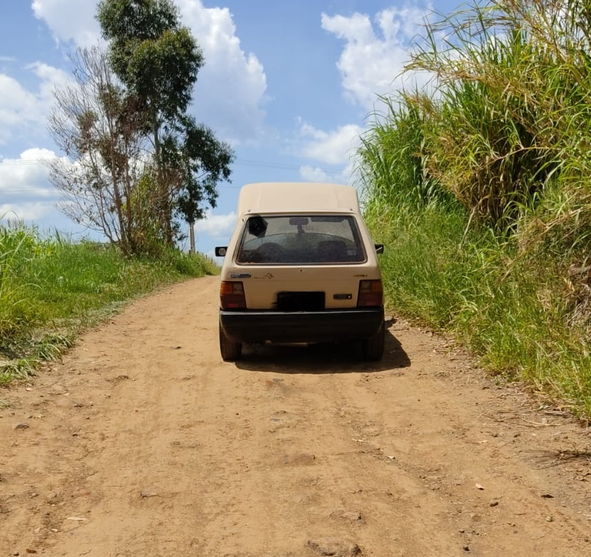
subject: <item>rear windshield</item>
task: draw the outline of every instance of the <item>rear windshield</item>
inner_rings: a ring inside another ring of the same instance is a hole
[[[248,219],[238,248],[237,262],[243,264],[319,264],[342,263],[360,263],[366,260],[359,232],[354,217],[342,215],[288,215],[286,216],[253,216]]]

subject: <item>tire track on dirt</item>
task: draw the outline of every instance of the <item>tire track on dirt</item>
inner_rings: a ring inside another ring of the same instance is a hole
[[[211,277],[176,285],[134,303],[105,325],[86,334],[61,364],[52,366],[28,387],[17,386],[6,393],[11,406],[0,411],[0,557],[31,551],[50,556],[167,556],[171,554],[211,557],[312,557],[319,554],[317,541],[332,537],[359,547],[363,555],[379,557],[410,555],[590,555],[587,479],[591,473],[587,456],[588,431],[557,412],[546,414],[515,388],[495,385],[443,340],[400,323],[391,328],[385,360],[376,366],[359,361],[354,347],[251,347],[237,365],[220,362],[217,344],[217,278]],[[568,449],[580,457],[564,460],[557,458]]]

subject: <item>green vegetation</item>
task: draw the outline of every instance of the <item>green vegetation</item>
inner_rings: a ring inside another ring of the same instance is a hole
[[[123,302],[163,285],[185,278],[213,274],[217,271],[213,262],[200,255],[189,255],[173,250],[167,251],[158,259],[124,257],[115,246],[86,242],[75,244],[61,238],[42,239],[33,230],[19,227],[8,228],[0,226],[0,385],[33,373],[40,361],[57,358],[72,342],[76,334],[110,314]]]
[[[101,0],[97,6],[97,16],[107,46],[78,50],[73,58],[73,82],[54,91],[55,105],[49,120],[49,129],[56,143],[67,157],[57,158],[50,163],[50,180],[66,199],[60,208],[76,222],[98,232],[128,255],[160,255],[160,250],[174,247],[177,240],[183,237],[180,227],[183,220],[188,224],[192,251],[195,251],[194,228],[196,221],[205,217],[205,206],[216,207],[218,182],[229,180],[233,153],[229,145],[216,139],[214,131],[197,122],[189,112],[198,72],[205,61],[196,40],[181,22],[180,13],[173,0]]]
[[[395,99],[384,99],[384,114],[377,116],[360,152],[360,172],[366,188],[366,214],[376,240],[388,244],[383,260],[386,290],[392,305],[400,312],[453,334],[479,356],[489,369],[510,379],[524,380],[582,415],[591,416],[591,161],[588,145],[591,133],[591,26],[585,1],[494,0],[487,5],[458,13],[428,29],[428,39],[419,49],[408,67],[430,71],[437,79],[428,92],[407,92]]]
[[[97,17],[107,43],[105,51],[100,47],[78,50],[72,60],[74,82],[54,92],[56,105],[49,119],[49,130],[66,156],[50,162],[50,180],[63,195],[61,209],[76,222],[100,233],[110,245],[87,242],[74,244],[61,238],[43,239],[31,229],[0,226],[0,385],[32,373],[40,361],[58,357],[78,332],[110,312],[117,304],[175,280],[217,272],[214,263],[195,253],[194,223],[205,216],[205,206],[216,207],[218,182],[229,180],[233,152],[228,145],[217,140],[213,131],[197,122],[188,112],[197,75],[205,60],[196,40],[181,23],[180,12],[172,0],[101,0],[97,5]],[[184,255],[174,248],[183,236],[180,228],[183,221],[188,223],[192,255]]]

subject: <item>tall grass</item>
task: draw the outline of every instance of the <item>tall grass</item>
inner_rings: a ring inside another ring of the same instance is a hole
[[[386,114],[375,114],[375,122],[370,132],[362,137],[362,147],[359,152],[361,164],[364,170],[362,177],[364,181],[371,189],[371,203],[404,205],[419,208],[432,201],[451,201],[452,197],[441,186],[440,182],[427,173],[424,163],[426,144],[426,114],[423,106],[416,102],[418,95],[402,94],[398,101],[385,97],[381,98]]]
[[[435,97],[417,96],[416,102],[422,105],[430,124],[424,128],[429,148],[426,152],[425,167],[478,218],[499,229],[533,222],[529,241],[555,243],[560,251],[578,249],[579,253],[590,248],[588,226],[591,221],[591,189],[588,178],[591,168],[588,139],[591,135],[591,42],[591,21],[588,17],[588,3],[582,0],[492,0],[488,4],[455,14],[428,29],[428,40],[421,46],[408,67],[432,72],[438,79]],[[545,195],[548,189],[558,190],[564,195]]]
[[[91,242],[73,243],[57,235],[53,238],[43,239],[31,229],[0,226],[0,383],[9,382],[14,376],[25,376],[33,371],[39,360],[55,358],[69,345],[76,334],[112,311],[122,302],[147,292],[158,286],[189,277],[216,273],[216,264],[202,256],[193,256],[174,251],[164,253],[159,259],[141,258],[125,258],[117,248]]]
[[[36,244],[35,237],[26,229],[15,229],[11,230],[0,227],[0,339],[10,336],[20,327],[31,322],[32,316],[27,314],[25,299],[25,286],[17,281],[18,269],[28,262]]]
[[[583,415],[591,416],[591,346],[588,323],[589,306],[579,318],[564,278],[564,267],[553,261],[522,256],[513,240],[474,224],[468,227],[468,219],[464,213],[438,204],[430,204],[419,210],[386,206],[380,212],[375,204],[367,216],[375,239],[387,245],[381,263],[387,299],[396,312],[451,334],[481,359],[481,363],[494,374],[525,381],[545,392],[559,404],[567,406]]]
[[[584,415],[591,416],[591,159],[588,152],[591,133],[591,26],[585,2],[574,0],[495,0],[454,15],[427,29],[427,36],[408,67],[431,71],[437,80],[432,92],[412,92],[384,102],[384,109],[365,137],[360,152],[360,172],[366,188],[366,214],[375,235],[388,246],[383,262],[386,289],[392,305],[401,312],[448,331],[471,348],[491,371],[527,381]]]

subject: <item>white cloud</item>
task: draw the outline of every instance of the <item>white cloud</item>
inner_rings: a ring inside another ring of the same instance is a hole
[[[175,0],[181,12],[182,24],[189,27],[203,50],[205,63],[199,74],[196,89],[194,111],[199,119],[213,128],[220,137],[233,143],[245,142],[255,139],[262,131],[265,115],[263,107],[267,85],[263,66],[254,54],[247,53],[242,50],[231,13],[228,8],[205,8],[200,0]],[[96,43],[100,35],[98,23],[95,19],[96,0],[34,0],[32,5],[35,15],[46,23],[58,40],[71,40],[79,46],[88,46]]]
[[[25,136],[33,133],[38,136],[46,131],[47,123],[47,118],[54,100],[53,93],[56,87],[61,87],[72,80],[67,73],[59,69],[39,62],[27,66],[26,68],[38,77],[38,89],[34,91],[27,90],[15,79],[8,75],[0,73],[0,120],[0,144],[7,143],[16,136]]]
[[[101,35],[99,26],[95,16],[97,4],[96,0],[33,0],[32,7],[35,17],[46,22],[57,41],[72,41],[79,46],[88,47],[97,44],[100,40]]]
[[[58,198],[58,191],[48,182],[49,170],[47,162],[57,157],[53,150],[34,148],[23,152],[18,159],[0,159],[0,199],[5,200],[12,198],[20,200],[27,199],[45,200]],[[0,212],[6,212],[8,205],[4,204],[5,210]]]
[[[355,166],[353,161],[352,161],[340,170],[333,172],[328,172],[321,168],[308,165],[304,165],[299,168],[299,173],[302,179],[306,181],[317,182],[323,182],[341,184],[355,185],[355,179],[354,170]]]
[[[197,221],[196,227],[197,234],[206,234],[214,238],[229,238],[233,231],[237,217],[235,212],[219,215],[215,215],[210,212],[208,212],[205,219]]]
[[[299,173],[302,178],[307,181],[314,182],[330,182],[333,180],[328,173],[324,170],[318,167],[308,165],[304,165],[299,168]]]
[[[265,115],[262,106],[264,102],[267,84],[263,66],[254,54],[243,52],[231,13],[228,8],[205,8],[200,0],[178,0],[183,23],[190,27],[204,53],[205,65],[200,72],[196,89],[196,112],[199,118],[203,120],[224,138],[232,142],[244,142],[254,139],[261,132]]]
[[[372,109],[379,95],[390,94],[404,86],[422,85],[428,80],[425,74],[412,74],[400,75],[405,65],[409,60],[413,40],[420,34],[423,25],[431,13],[430,7],[407,6],[403,8],[393,7],[379,12],[374,18],[376,30],[368,15],[356,13],[349,17],[340,15],[330,16],[323,13],[321,19],[322,28],[345,41],[345,46],[337,64],[342,76],[342,84],[349,99],[367,109]]]
[[[299,154],[308,158],[321,162],[334,165],[348,163],[354,155],[360,143],[360,136],[363,131],[362,127],[352,124],[342,126],[333,131],[327,132],[316,128],[302,121],[299,132],[304,142],[299,149]]]
[[[30,124],[37,112],[37,106],[38,100],[35,95],[26,90],[16,79],[4,74],[0,74],[0,97],[2,101],[0,104],[0,144],[6,143],[11,137],[16,128],[25,125]]]
[[[27,69],[33,71],[40,81],[39,97],[44,101],[48,102],[52,102],[54,97],[54,92],[56,88],[62,88],[69,85],[72,85],[74,81],[72,76],[63,70],[46,64],[41,62],[36,62],[27,66]]]
[[[49,214],[55,211],[55,203],[51,202],[38,202],[29,202],[0,204],[0,221],[4,220],[10,222],[15,221],[19,222],[24,221],[36,221]]]

